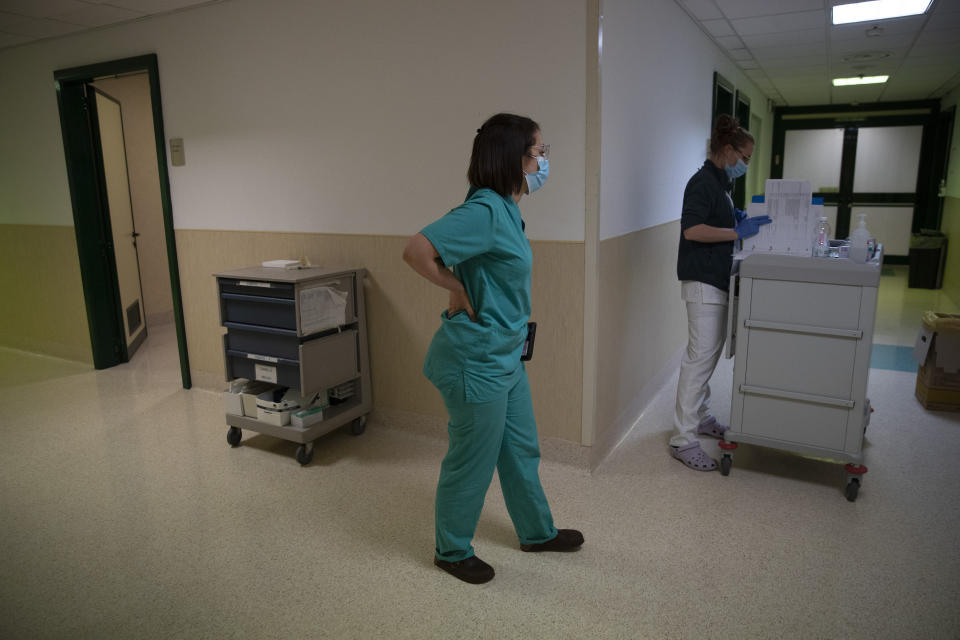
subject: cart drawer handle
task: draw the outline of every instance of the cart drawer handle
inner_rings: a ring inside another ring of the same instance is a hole
[[[785,391],[776,389],[772,389],[750,385],[742,384],[740,388],[741,393],[777,398],[795,400],[850,409],[855,406],[855,401],[826,396]]]
[[[253,302],[274,304],[295,305],[295,300],[262,296],[257,296],[228,293],[221,293],[221,296],[226,299]]]
[[[855,339],[861,339],[864,331],[858,330],[838,329],[834,328],[803,325],[754,320],[748,319],[743,322],[745,327],[752,328],[819,335],[823,335]]]

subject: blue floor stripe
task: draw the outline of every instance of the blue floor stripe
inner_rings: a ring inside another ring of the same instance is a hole
[[[916,372],[918,366],[916,362],[913,358],[913,347],[889,345],[875,344],[872,347],[871,361],[870,368],[911,372]]]

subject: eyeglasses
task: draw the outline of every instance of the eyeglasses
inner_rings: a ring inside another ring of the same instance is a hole
[[[536,155],[527,154],[528,157],[535,158],[541,156],[545,158],[548,158],[550,150],[550,144],[544,144],[539,147],[534,146],[530,148],[540,152]]]
[[[744,155],[742,151],[738,148],[734,147],[734,149],[741,157],[744,160],[745,164],[749,164],[752,156],[753,155],[749,156]]]

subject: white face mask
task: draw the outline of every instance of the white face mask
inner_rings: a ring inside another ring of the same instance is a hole
[[[538,156],[537,158],[539,170],[534,173],[525,173],[525,177],[528,185],[528,192],[531,194],[542,186],[546,181],[549,175],[549,162],[547,158],[543,156]]]

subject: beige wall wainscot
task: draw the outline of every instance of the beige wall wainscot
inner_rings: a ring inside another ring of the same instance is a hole
[[[596,467],[635,423],[653,395],[666,381],[666,376],[675,374],[678,353],[685,346],[687,333],[686,316],[676,275],[679,220],[605,240],[600,243],[600,300],[598,361],[596,437],[591,455],[591,464]]]
[[[421,373],[424,356],[447,300],[446,293],[415,274],[401,259],[406,237],[229,231],[180,230],[176,231],[188,349],[194,383],[200,387],[220,388],[224,378],[221,329],[214,273],[226,269],[260,264],[263,260],[306,257],[315,265],[367,268],[368,275],[365,287],[375,408],[418,413],[436,417],[446,415],[440,396]],[[581,408],[583,317],[583,243],[533,241],[533,318],[538,324],[534,359],[528,366],[540,436],[581,442]]]
[[[26,225],[0,225],[0,290],[4,295],[3,311],[0,315],[0,345],[92,364],[92,353],[81,278],[74,226]]]
[[[941,225],[941,230],[947,237],[947,254],[943,284],[943,290],[955,305],[960,306],[960,197],[944,197],[943,215]]]

